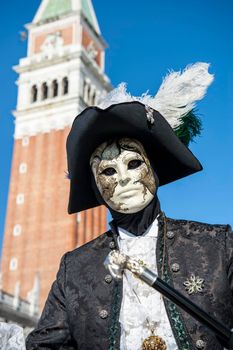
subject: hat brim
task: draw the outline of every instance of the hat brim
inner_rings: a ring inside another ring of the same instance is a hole
[[[67,140],[67,151],[68,169],[70,180],[70,192],[68,210],[69,215],[80,211],[98,206],[99,204],[91,185],[91,170],[89,162],[93,151],[102,143],[111,139],[124,137],[137,139],[142,143],[153,166],[159,179],[160,186],[164,185],[202,170],[201,164],[188,148],[180,141],[169,124],[159,112],[153,111],[154,123],[148,122],[145,107],[142,103],[134,101],[112,105],[106,109],[101,109],[97,107],[87,107],[81,114],[75,118]]]

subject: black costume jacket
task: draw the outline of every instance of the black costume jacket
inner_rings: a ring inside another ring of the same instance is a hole
[[[118,321],[121,304],[122,292],[122,282],[115,282],[105,269],[103,263],[110,250],[115,248],[117,244],[117,233],[114,228],[92,241],[79,248],[67,253],[63,256],[57,278],[52,287],[37,328],[28,337],[26,343],[27,350],[40,349],[63,349],[96,350],[119,349],[120,337],[120,325]],[[204,287],[203,291],[189,296],[190,299],[231,329],[233,325],[232,291],[233,287],[233,235],[229,225],[213,225],[183,220],[168,219],[161,215],[159,219],[159,232],[156,250],[158,273],[163,279],[188,297],[183,283],[193,274],[204,279]],[[202,349],[217,350],[223,349],[223,347],[209,330],[173,304],[165,299],[165,305],[177,344],[180,350]]]

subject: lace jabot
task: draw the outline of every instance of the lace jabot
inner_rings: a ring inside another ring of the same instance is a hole
[[[20,326],[13,324],[6,323],[2,322],[0,322],[0,349],[3,350],[26,350],[24,337],[23,330]]]
[[[129,271],[125,271],[123,278],[123,296],[120,313],[121,333],[121,350],[141,350],[142,344],[145,339],[151,335],[151,333],[148,327],[148,322],[158,322],[159,324],[156,329],[156,333],[163,338],[166,342],[168,350],[178,350],[170,325],[162,298],[160,294],[144,283],[134,277]],[[156,260],[156,246],[158,230],[158,222],[157,218],[142,236],[136,236],[118,227],[119,235],[119,247],[121,252],[135,258],[143,260],[149,268],[156,272],[157,272]]]

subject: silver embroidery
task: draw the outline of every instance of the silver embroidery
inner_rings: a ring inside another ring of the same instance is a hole
[[[192,274],[189,279],[188,279],[183,283],[185,287],[185,290],[189,293],[187,294],[199,293],[197,292],[202,292],[204,288],[204,279],[200,278],[198,277],[200,276],[194,276],[196,275]]]

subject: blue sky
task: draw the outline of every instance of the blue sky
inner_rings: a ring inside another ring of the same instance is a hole
[[[106,54],[106,71],[114,86],[123,81],[127,82],[129,91],[133,94],[140,94],[148,89],[153,95],[159,87],[163,76],[171,69],[178,70],[184,68],[187,64],[202,61],[211,63],[210,71],[215,74],[215,80],[203,101],[198,104],[198,112],[203,122],[203,131],[201,136],[191,145],[191,149],[205,168],[202,172],[163,187],[159,191],[162,207],[169,217],[191,219],[212,223],[229,223],[233,226],[233,211],[232,207],[233,187],[233,36],[233,2],[229,1],[200,0],[180,1],[167,0],[163,1],[151,0],[144,1],[134,0],[123,1],[93,0],[102,33],[109,45]],[[3,234],[12,152],[14,123],[11,111],[16,107],[17,89],[16,83],[17,75],[12,69],[12,65],[17,65],[19,58],[26,56],[26,42],[21,42],[19,32],[23,30],[23,26],[31,21],[40,3],[40,0],[4,2],[1,6],[0,38],[1,42],[0,73],[1,96],[0,101],[0,154],[1,163],[0,180],[0,238]]]

